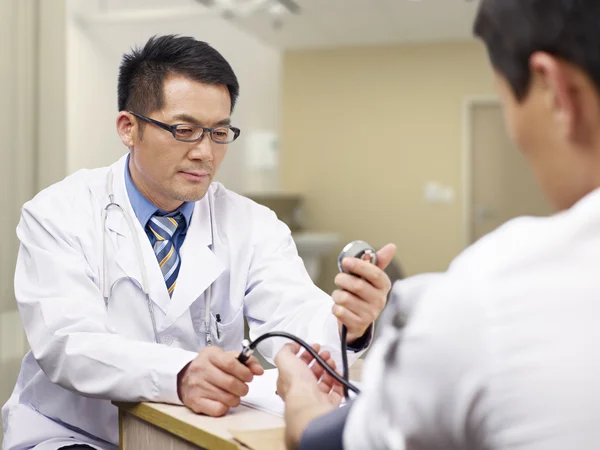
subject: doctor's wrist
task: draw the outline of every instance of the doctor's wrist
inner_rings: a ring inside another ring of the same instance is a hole
[[[367,348],[370,344],[372,339],[373,333],[374,324],[372,323],[360,337],[350,339],[350,336],[347,340],[347,348],[352,351],[357,352],[361,351]]]

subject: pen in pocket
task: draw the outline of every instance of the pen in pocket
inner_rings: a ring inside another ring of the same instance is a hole
[[[220,314],[216,314],[216,328],[217,338],[220,339],[220,335],[219,324],[221,321],[221,319]]]

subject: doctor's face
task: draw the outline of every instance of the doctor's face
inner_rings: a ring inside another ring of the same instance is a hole
[[[201,141],[188,143],[176,140],[171,132],[147,122],[126,112],[120,112],[118,126],[122,139],[131,150],[129,167],[132,178],[139,190],[156,206],[166,211],[174,211],[184,202],[194,202],[203,198],[216,174],[226,154],[228,145],[214,143],[209,134],[205,132]],[[170,125],[179,124],[200,125],[206,127],[214,127],[228,125],[230,121],[231,100],[227,87],[223,85],[209,85],[194,81],[182,76],[170,76],[165,81],[163,87],[164,108],[145,114],[150,118]],[[142,122],[144,131],[139,133]]]

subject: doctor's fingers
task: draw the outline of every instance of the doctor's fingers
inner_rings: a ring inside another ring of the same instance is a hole
[[[224,391],[237,396],[240,397],[247,395],[249,389],[247,384],[234,376],[223,371],[218,367],[210,365],[205,369],[206,373],[206,381],[210,384]]]
[[[347,327],[349,336],[360,331],[361,335],[368,327],[372,323],[356,314],[350,310],[344,307],[337,305],[333,305],[332,312],[339,322]]]
[[[241,397],[233,394],[222,389],[214,385],[209,385],[202,396],[210,400],[216,401],[225,405],[229,407],[236,407],[240,405],[241,401]]]
[[[220,402],[216,401],[206,398],[199,398],[198,400],[194,400],[191,404],[187,405],[192,411],[198,414],[204,414],[213,417],[222,417],[228,412],[230,408],[226,405]]]
[[[363,278],[378,289],[389,289],[391,285],[389,278],[383,270],[388,264],[389,262],[383,267],[371,263],[357,258],[345,258],[342,263],[344,267],[351,273],[357,276]]]
[[[260,364],[260,363],[256,357],[252,356],[251,356],[245,364],[250,370],[254,376],[259,376],[263,374],[264,370]],[[234,352],[235,354],[236,362],[240,363],[237,361],[237,357],[239,354],[239,352]]]
[[[238,352],[222,352],[220,353],[216,353],[211,355],[210,361],[212,364],[223,372],[232,376],[244,382],[251,382],[254,376],[250,368],[244,364],[240,363],[237,359]]]
[[[235,351],[231,351],[223,353],[228,357],[222,359],[224,366],[223,365],[225,371],[239,378],[240,372],[239,371],[240,367],[245,367],[250,370],[252,376],[259,376],[263,374],[264,370],[255,356],[252,356],[243,364],[238,361],[239,352]],[[243,381],[249,382],[253,380],[247,381],[242,378],[240,378]]]
[[[341,289],[353,294],[360,299],[368,303],[371,303],[381,309],[385,306],[386,299],[388,290],[384,288],[377,288],[365,280],[345,273],[339,273],[335,279],[335,284]]]
[[[369,303],[349,292],[344,290],[337,290],[332,293],[332,298],[335,304],[332,310],[333,314],[346,326],[350,328],[350,324],[345,322],[346,315],[350,321],[356,315],[355,319],[360,321],[361,325],[372,323],[376,318],[385,305],[385,300],[381,305]]]

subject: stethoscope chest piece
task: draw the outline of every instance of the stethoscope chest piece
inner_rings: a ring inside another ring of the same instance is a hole
[[[360,240],[355,241],[351,242],[344,247],[338,257],[338,267],[341,272],[349,273],[342,265],[343,258],[349,257],[353,257],[365,260],[367,255],[369,262],[376,264],[377,260],[376,252],[369,244],[365,242]]]

